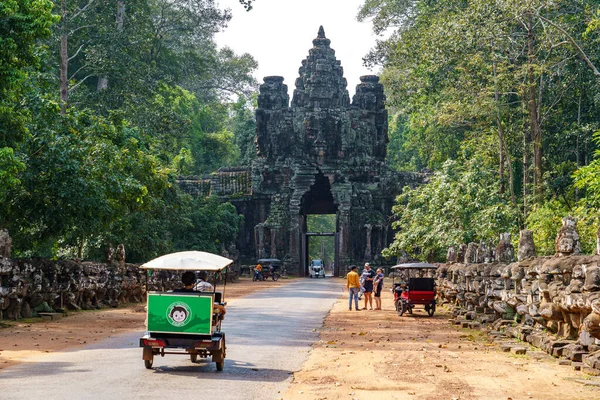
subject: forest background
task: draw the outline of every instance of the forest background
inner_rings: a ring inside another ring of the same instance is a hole
[[[0,228],[7,228],[13,238],[13,256],[71,257],[101,259],[104,247],[125,243],[128,261],[143,261],[163,253],[184,249],[220,252],[234,242],[242,218],[233,206],[215,199],[193,199],[178,190],[176,176],[208,174],[226,165],[249,165],[255,156],[253,110],[257,85],[252,75],[257,65],[252,56],[216,47],[213,35],[226,27],[231,15],[212,0],[3,0],[0,4]],[[397,171],[430,171],[430,184],[407,190],[399,197],[394,216],[395,240],[384,253],[389,257],[407,254],[430,260],[442,259],[448,246],[462,243],[496,241],[500,232],[511,232],[516,241],[519,228],[533,229],[539,254],[550,254],[561,217],[570,214],[578,218],[584,252],[592,252],[600,219],[600,161],[595,158],[599,137],[600,0],[519,0],[366,0],[357,17],[385,36],[364,60],[367,64],[380,67],[391,117],[388,161]],[[252,2],[240,0],[240,7],[251,9]]]

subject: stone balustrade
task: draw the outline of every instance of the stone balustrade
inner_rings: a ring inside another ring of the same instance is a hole
[[[437,273],[437,286],[439,301],[453,307],[457,322],[468,320],[475,327],[483,326],[495,334],[501,333],[505,336],[522,340],[542,349],[555,356],[563,356],[591,368],[600,369],[600,255],[587,256],[580,254],[579,239],[574,218],[566,217],[556,239],[556,255],[549,257],[537,257],[531,233],[527,230],[521,233],[518,252],[519,261],[512,260],[513,249],[509,239],[504,233],[493,258],[488,263],[474,262],[469,257],[459,258],[453,249],[449,250],[449,262],[440,266]],[[466,254],[472,254],[473,250],[468,245]]]

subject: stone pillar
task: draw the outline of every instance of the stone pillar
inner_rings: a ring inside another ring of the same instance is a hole
[[[337,216],[338,246],[339,251],[338,255],[339,271],[340,275],[344,276],[348,271],[350,259],[349,251],[350,235],[350,217],[349,210],[342,209],[338,211]]]
[[[260,223],[255,226],[254,231],[255,229],[255,242],[257,246],[256,251],[256,255],[257,259],[264,258],[264,223]]]
[[[520,230],[520,236],[518,248],[518,261],[522,261],[531,257],[536,257],[537,255],[535,244],[533,239],[533,235],[531,230]]]
[[[371,255],[372,251],[371,244],[371,238],[372,230],[373,226],[370,224],[365,224],[366,232],[366,244],[365,248],[364,257],[365,261],[371,261]]]
[[[382,246],[383,240],[382,235],[383,237],[383,227],[378,225],[377,228],[378,228],[377,233],[378,231],[377,239],[376,252],[376,256],[379,257],[383,248]]]
[[[277,247],[276,242],[277,236],[279,229],[277,228],[271,228],[270,231],[271,246],[270,251],[270,257],[273,258],[277,258]]]
[[[301,253],[302,249],[302,236],[303,216],[299,214],[299,209],[292,207],[290,211],[289,249],[289,253],[291,257],[291,269],[298,272],[296,273],[300,276],[304,276],[304,268],[302,268],[301,264],[303,257]]]

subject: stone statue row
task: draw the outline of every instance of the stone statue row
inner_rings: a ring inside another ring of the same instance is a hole
[[[144,272],[139,270],[138,265],[113,263],[109,264],[68,260],[53,261],[41,259],[26,259],[16,260],[0,257],[0,319],[10,319],[29,318],[43,312],[54,312],[68,310],[91,309],[106,307],[115,307],[124,303],[141,301],[145,299],[145,285]]]
[[[508,234],[503,234],[494,252],[490,251],[491,246],[480,244],[461,245],[458,250],[449,249],[447,263],[438,269],[438,293],[441,301],[455,305],[463,313],[470,313],[470,319],[477,319],[485,323],[512,320],[517,328],[511,328],[515,336],[538,345],[546,342],[549,352],[559,343],[570,348],[570,354],[595,353],[589,358],[593,368],[600,368],[600,255],[587,256],[581,254],[575,218],[565,217],[557,235],[555,244],[556,254],[550,257],[537,257],[532,231],[521,231],[517,258],[514,262],[514,250]]]

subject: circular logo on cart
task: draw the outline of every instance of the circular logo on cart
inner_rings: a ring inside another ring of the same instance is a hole
[[[167,319],[170,324],[176,327],[181,327],[186,325],[190,321],[191,317],[191,310],[189,306],[185,303],[179,302],[173,302],[167,309]]]

